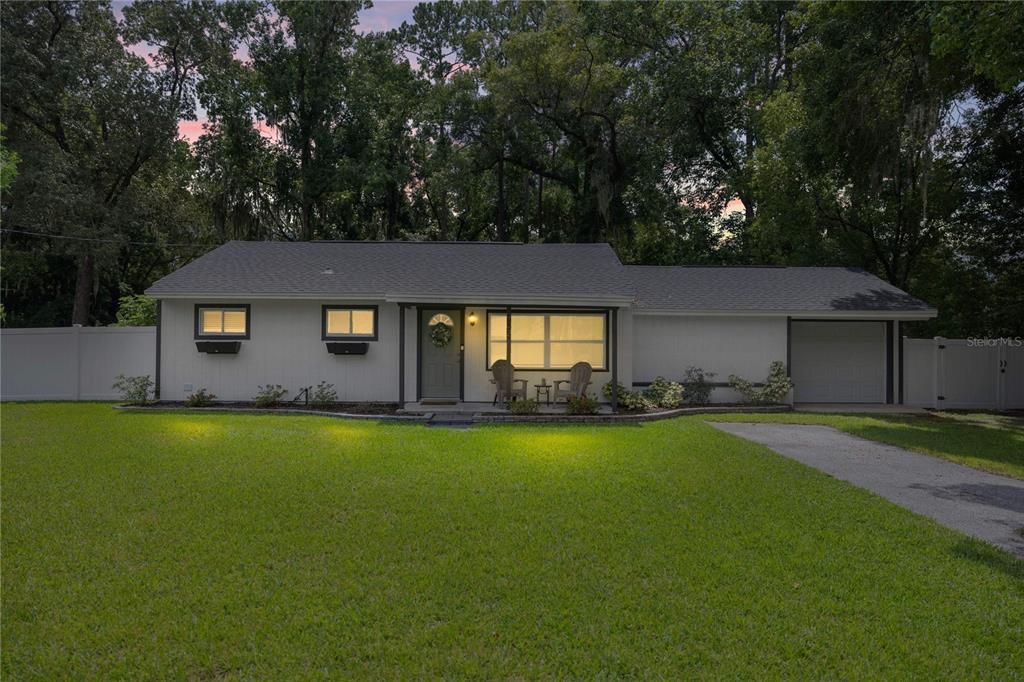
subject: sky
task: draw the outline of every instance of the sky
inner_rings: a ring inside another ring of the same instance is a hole
[[[371,8],[360,11],[358,18],[357,30],[361,33],[378,32],[398,28],[404,22],[412,22],[413,10],[420,0],[375,0]],[[204,131],[203,127],[206,122],[204,114],[200,109],[197,120],[191,121],[185,120],[179,121],[179,134],[190,142],[194,142]],[[112,5],[115,16],[120,19],[124,8],[131,0],[116,0]],[[150,50],[146,45],[135,45],[129,48],[132,52],[145,58]],[[264,136],[273,137],[274,130],[258,122],[254,125]],[[243,46],[238,56],[244,58],[247,51]]]

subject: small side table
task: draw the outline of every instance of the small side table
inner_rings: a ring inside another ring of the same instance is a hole
[[[539,403],[541,400],[541,394],[543,393],[545,397],[545,404],[551,404],[551,393],[552,385],[546,383],[546,379],[542,379],[542,383],[534,385],[536,392],[536,399]]]

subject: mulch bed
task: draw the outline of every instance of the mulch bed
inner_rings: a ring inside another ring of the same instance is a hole
[[[165,409],[169,408],[180,409],[185,408],[199,411],[206,410],[215,411],[221,408],[252,410],[264,412],[291,412],[297,410],[309,412],[339,413],[361,415],[396,415],[399,407],[398,403],[335,403],[325,406],[317,406],[294,402],[283,402],[274,407],[257,407],[251,402],[218,402],[208,407],[198,407],[190,406],[182,401],[159,401],[141,405],[132,405],[144,409]]]

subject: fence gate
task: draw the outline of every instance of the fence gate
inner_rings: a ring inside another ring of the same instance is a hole
[[[953,409],[1024,409],[1024,347],[1014,339],[978,340],[937,338],[933,339],[904,339],[903,377],[904,381],[904,403],[909,405]]]

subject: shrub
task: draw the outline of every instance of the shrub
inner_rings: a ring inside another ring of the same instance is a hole
[[[715,373],[707,372],[698,367],[690,366],[685,371],[684,378],[682,382],[684,389],[687,402],[698,405],[705,405],[709,403],[711,394],[713,387],[710,380],[715,376]]]
[[[267,384],[266,386],[260,385],[258,391],[253,400],[255,406],[261,408],[266,408],[275,407],[279,405],[282,399],[288,392],[279,385]]]
[[[534,399],[526,399],[522,400],[510,401],[506,402],[506,407],[511,414],[536,414],[539,410],[539,403]]]
[[[116,314],[115,327],[152,326],[156,324],[156,316],[157,300],[144,295],[134,295],[128,294],[120,297]]]
[[[641,393],[627,390],[619,383],[617,394],[619,408],[628,411],[635,412],[646,411],[654,409],[654,404]],[[608,382],[602,389],[602,393],[604,397],[610,400],[612,383]]]
[[[768,376],[763,386],[759,388],[754,386],[750,381],[734,375],[729,376],[729,385],[742,394],[745,402],[755,404],[776,404],[782,402],[793,385],[791,379],[787,376],[785,363],[778,361],[771,362]]]
[[[186,399],[186,405],[190,407],[204,407],[211,406],[216,399],[216,395],[209,392],[204,388],[202,388],[189,395]]]
[[[579,397],[569,396],[566,408],[566,413],[572,415],[586,415],[597,414],[599,407],[598,399],[585,395]]]
[[[654,379],[643,393],[644,398],[657,407],[670,409],[677,407],[683,402],[684,394],[684,388],[682,384],[666,380],[659,376]]]
[[[309,402],[312,406],[319,407],[327,407],[337,402],[338,398],[334,385],[321,381],[316,387],[309,392]]]
[[[112,387],[120,391],[124,402],[129,404],[142,405],[148,403],[150,393],[154,385],[153,381],[149,375],[137,376],[126,376],[122,374],[117,377]]]

